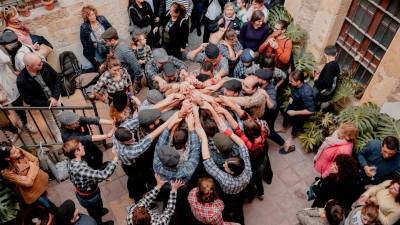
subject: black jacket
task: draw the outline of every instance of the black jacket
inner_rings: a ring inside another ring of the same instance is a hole
[[[180,56],[180,48],[185,48],[188,43],[189,29],[188,20],[184,18],[181,18],[176,21],[169,30],[169,35],[171,42],[167,44],[164,43],[167,51],[169,55],[172,55],[178,58],[182,58]],[[170,15],[168,15],[165,20],[165,22],[163,25],[164,31],[165,33],[165,27],[170,19]]]
[[[135,2],[132,9],[130,6],[129,11],[129,16],[133,24],[141,28],[145,27],[152,24],[154,15],[152,10],[150,4],[144,1],[142,4],[142,8],[139,7]]]
[[[49,106],[49,101],[39,83],[30,75],[28,71],[24,68],[20,73],[17,79],[17,85],[20,95],[24,101],[26,103],[31,106]],[[59,99],[60,93],[60,77],[56,71],[48,64],[45,62],[43,62],[43,67],[40,72],[44,81],[51,91],[52,95],[55,99]]]
[[[208,29],[211,33],[217,32],[218,31],[220,27],[225,27],[225,24],[226,22],[223,16],[224,15],[221,15],[217,17],[216,18],[213,22],[209,24]],[[234,17],[236,18],[228,24],[227,28],[230,28],[234,30],[239,34],[240,30],[240,20],[238,17]],[[218,22],[222,17],[224,22],[220,25],[218,25]]]

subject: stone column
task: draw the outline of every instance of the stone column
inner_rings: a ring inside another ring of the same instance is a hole
[[[400,101],[400,76],[398,64],[400,61],[400,31],[397,31],[395,36],[386,52],[366,90],[360,102],[366,102],[370,101],[375,103],[381,106],[387,101],[391,102]]]
[[[309,33],[308,48],[315,56],[317,63],[322,63],[323,57],[323,49],[328,45],[333,45],[336,41],[352,1],[350,0],[286,0],[285,6],[293,16],[296,24],[298,24]]]

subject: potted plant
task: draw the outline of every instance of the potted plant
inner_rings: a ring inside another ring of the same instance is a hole
[[[44,7],[48,10],[50,10],[54,9],[54,0],[42,0],[42,3]]]
[[[26,17],[30,16],[30,10],[29,6],[26,2],[25,0],[17,0],[17,8],[18,14],[24,17]]]

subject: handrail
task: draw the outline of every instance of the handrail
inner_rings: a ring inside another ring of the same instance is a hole
[[[94,107],[89,105],[85,106],[61,106],[51,107],[51,108],[43,106],[44,107],[32,106],[6,106],[0,107],[0,109],[9,110],[79,110],[94,109]]]

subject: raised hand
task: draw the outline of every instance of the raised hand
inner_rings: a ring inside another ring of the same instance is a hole
[[[185,184],[186,183],[181,180],[174,180],[176,181],[172,181],[171,184],[171,192],[175,192],[176,193],[179,188],[185,185]]]
[[[159,191],[167,181],[163,180],[160,176],[159,174],[155,173],[155,175],[154,175],[156,180],[156,184],[157,182],[156,187]]]

